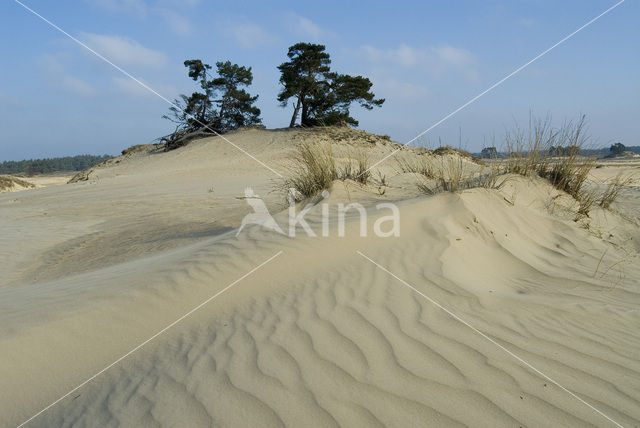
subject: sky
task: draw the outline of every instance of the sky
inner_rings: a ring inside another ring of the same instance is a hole
[[[278,65],[287,60],[287,47],[301,41],[325,44],[336,72],[367,76],[373,83],[373,93],[386,99],[384,107],[370,111],[351,109],[361,128],[405,143],[614,4],[614,0],[494,0],[388,1],[310,1],[106,0],[20,0],[25,4],[169,100],[196,90],[182,62],[196,57],[210,64],[227,60],[252,68],[254,81],[248,92],[260,95],[257,103],[267,128],[287,127],[294,107],[281,108],[276,98],[280,89]],[[0,131],[0,161],[84,154],[118,154],[130,145],[149,143],[175,129],[163,116],[170,105],[11,0],[0,3]],[[551,115],[555,124],[586,114],[593,146],[607,146],[614,142],[640,146],[637,122],[640,111],[640,1],[627,1],[458,113],[431,130],[416,143],[429,147],[446,144],[474,151],[495,144],[499,149],[505,130],[527,125],[530,113],[541,116]]]

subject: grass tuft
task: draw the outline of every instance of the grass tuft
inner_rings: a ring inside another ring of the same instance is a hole
[[[599,206],[606,209],[610,207],[613,202],[615,201],[624,187],[630,185],[633,181],[633,176],[631,175],[624,177],[620,174],[614,178],[615,179],[610,180],[604,192],[600,196],[598,203]]]
[[[334,180],[338,178],[338,174],[335,159],[331,145],[327,144],[300,144],[292,156],[293,166],[292,174],[289,178],[285,179],[284,186],[287,189],[292,188],[298,191],[303,198],[310,198],[331,187]]]

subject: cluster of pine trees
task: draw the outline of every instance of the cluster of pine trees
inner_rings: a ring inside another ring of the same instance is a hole
[[[29,175],[50,173],[62,171],[80,171],[91,167],[112,157],[109,155],[96,156],[92,155],[80,155],[69,157],[61,157],[45,159],[34,159],[18,161],[5,161],[0,163],[0,174],[24,174]]]
[[[367,77],[335,73],[330,67],[331,60],[323,45],[308,43],[297,43],[289,48],[287,56],[290,60],[278,66],[282,88],[277,97],[283,108],[292,103],[293,111],[289,127],[304,126],[357,125],[358,121],[350,115],[350,107],[355,102],[369,110],[382,105],[385,99],[377,99],[371,91],[372,83]],[[200,89],[188,96],[182,95],[170,109],[170,114],[163,116],[177,124],[176,131],[164,138],[168,149],[176,148],[195,138],[212,133],[222,133],[244,126],[261,125],[260,110],[254,105],[259,96],[249,94],[245,88],[251,85],[253,78],[251,67],[240,66],[229,61],[216,63],[215,74],[210,73],[213,67],[196,58],[184,62],[189,77],[198,83]]]

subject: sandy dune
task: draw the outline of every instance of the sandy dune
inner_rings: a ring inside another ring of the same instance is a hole
[[[336,182],[327,201],[331,207],[329,237],[309,237],[300,229],[294,239],[257,226],[246,227],[237,238],[236,229],[250,209],[242,197],[248,185],[260,195],[283,228],[288,218],[280,178],[215,137],[168,153],[137,153],[90,174],[84,182],[0,195],[0,261],[0,426],[17,426],[261,264],[270,261],[207,304],[30,421],[26,426],[508,426],[617,426],[640,426],[640,228],[640,182],[626,187],[613,213],[595,209],[590,218],[575,222],[571,202],[541,180],[514,178],[501,190],[474,189],[455,194],[418,195],[408,174],[398,174],[391,160],[380,167],[390,183],[382,196],[375,186],[362,187],[352,182]],[[392,143],[354,133],[349,138],[309,131],[248,131],[228,135],[232,141],[284,175],[293,145],[304,140],[333,140],[338,147],[364,146],[376,160],[395,149]],[[373,221],[389,212],[376,209],[376,203],[394,201],[400,208],[400,236],[383,238],[371,234]],[[369,236],[360,238],[358,218],[350,211],[344,237],[338,236],[335,206],[355,200],[367,207]],[[588,403],[584,403],[406,286],[423,293]],[[636,164],[608,164],[594,171],[593,181],[603,181],[621,171],[637,171]],[[321,231],[322,210],[318,204],[306,216],[313,230]],[[397,277],[393,277],[357,252],[361,252]]]

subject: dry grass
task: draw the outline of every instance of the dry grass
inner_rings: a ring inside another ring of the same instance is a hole
[[[330,143],[317,143],[315,144],[302,144],[297,147],[291,158],[293,162],[292,173],[284,182],[282,187],[287,190],[291,188],[295,189],[303,199],[313,197],[332,186],[334,180],[352,180],[366,186],[372,179],[372,173],[369,169],[370,165],[368,152],[363,148],[359,148],[353,152],[341,157],[336,155]]]
[[[458,156],[446,156],[428,160],[426,166],[427,174],[424,174],[425,178],[420,181],[417,186],[420,191],[427,194],[435,194],[445,192],[456,192],[473,188],[501,189],[506,182],[506,177],[502,169],[496,164],[490,165],[488,172],[486,167],[477,167],[473,168],[468,161]]]
[[[413,173],[422,175],[428,178],[434,178],[430,176],[430,170],[428,166],[428,161],[426,156],[419,154],[406,154],[402,153],[395,156],[394,158],[396,162],[396,168],[399,173]]]
[[[9,176],[0,176],[0,191],[10,190],[18,185],[25,188],[34,188],[35,186],[33,184],[15,177]]]
[[[285,180],[283,187],[286,189],[292,188],[298,191],[302,197],[307,198],[313,197],[326,189],[330,188],[334,180],[338,178],[338,171],[332,147],[328,144],[300,144],[292,156],[293,165],[291,176]]]
[[[430,179],[424,179],[416,185],[421,192],[428,194],[435,194],[443,192],[457,192],[471,187],[472,179],[471,175],[466,171],[463,158],[457,156],[448,156],[435,159],[431,159],[426,162],[426,172],[424,176]]]
[[[368,184],[369,180],[371,179],[371,175],[369,157],[365,150],[361,148],[356,151],[355,155],[348,157],[344,166],[338,169],[337,179],[344,180],[350,179],[364,185]]]
[[[620,174],[613,179],[609,181],[605,190],[600,196],[598,201],[598,205],[605,209],[609,208],[612,203],[616,200],[619,194],[624,187],[630,185],[633,181],[633,176],[629,175],[625,177],[621,174]]]
[[[578,211],[579,215],[586,215],[598,199],[597,193],[585,189],[585,184],[591,170],[595,167],[596,161],[595,157],[587,157],[580,155],[580,151],[590,139],[586,134],[586,125],[585,116],[581,116],[576,122],[568,121],[558,128],[552,127],[550,117],[543,119],[530,118],[529,128],[527,133],[516,127],[515,131],[508,132],[505,139],[507,156],[505,167],[505,172],[528,176],[535,174],[547,179],[554,187],[567,193],[576,199],[580,203]],[[562,155],[558,156],[558,151],[563,151]]]

